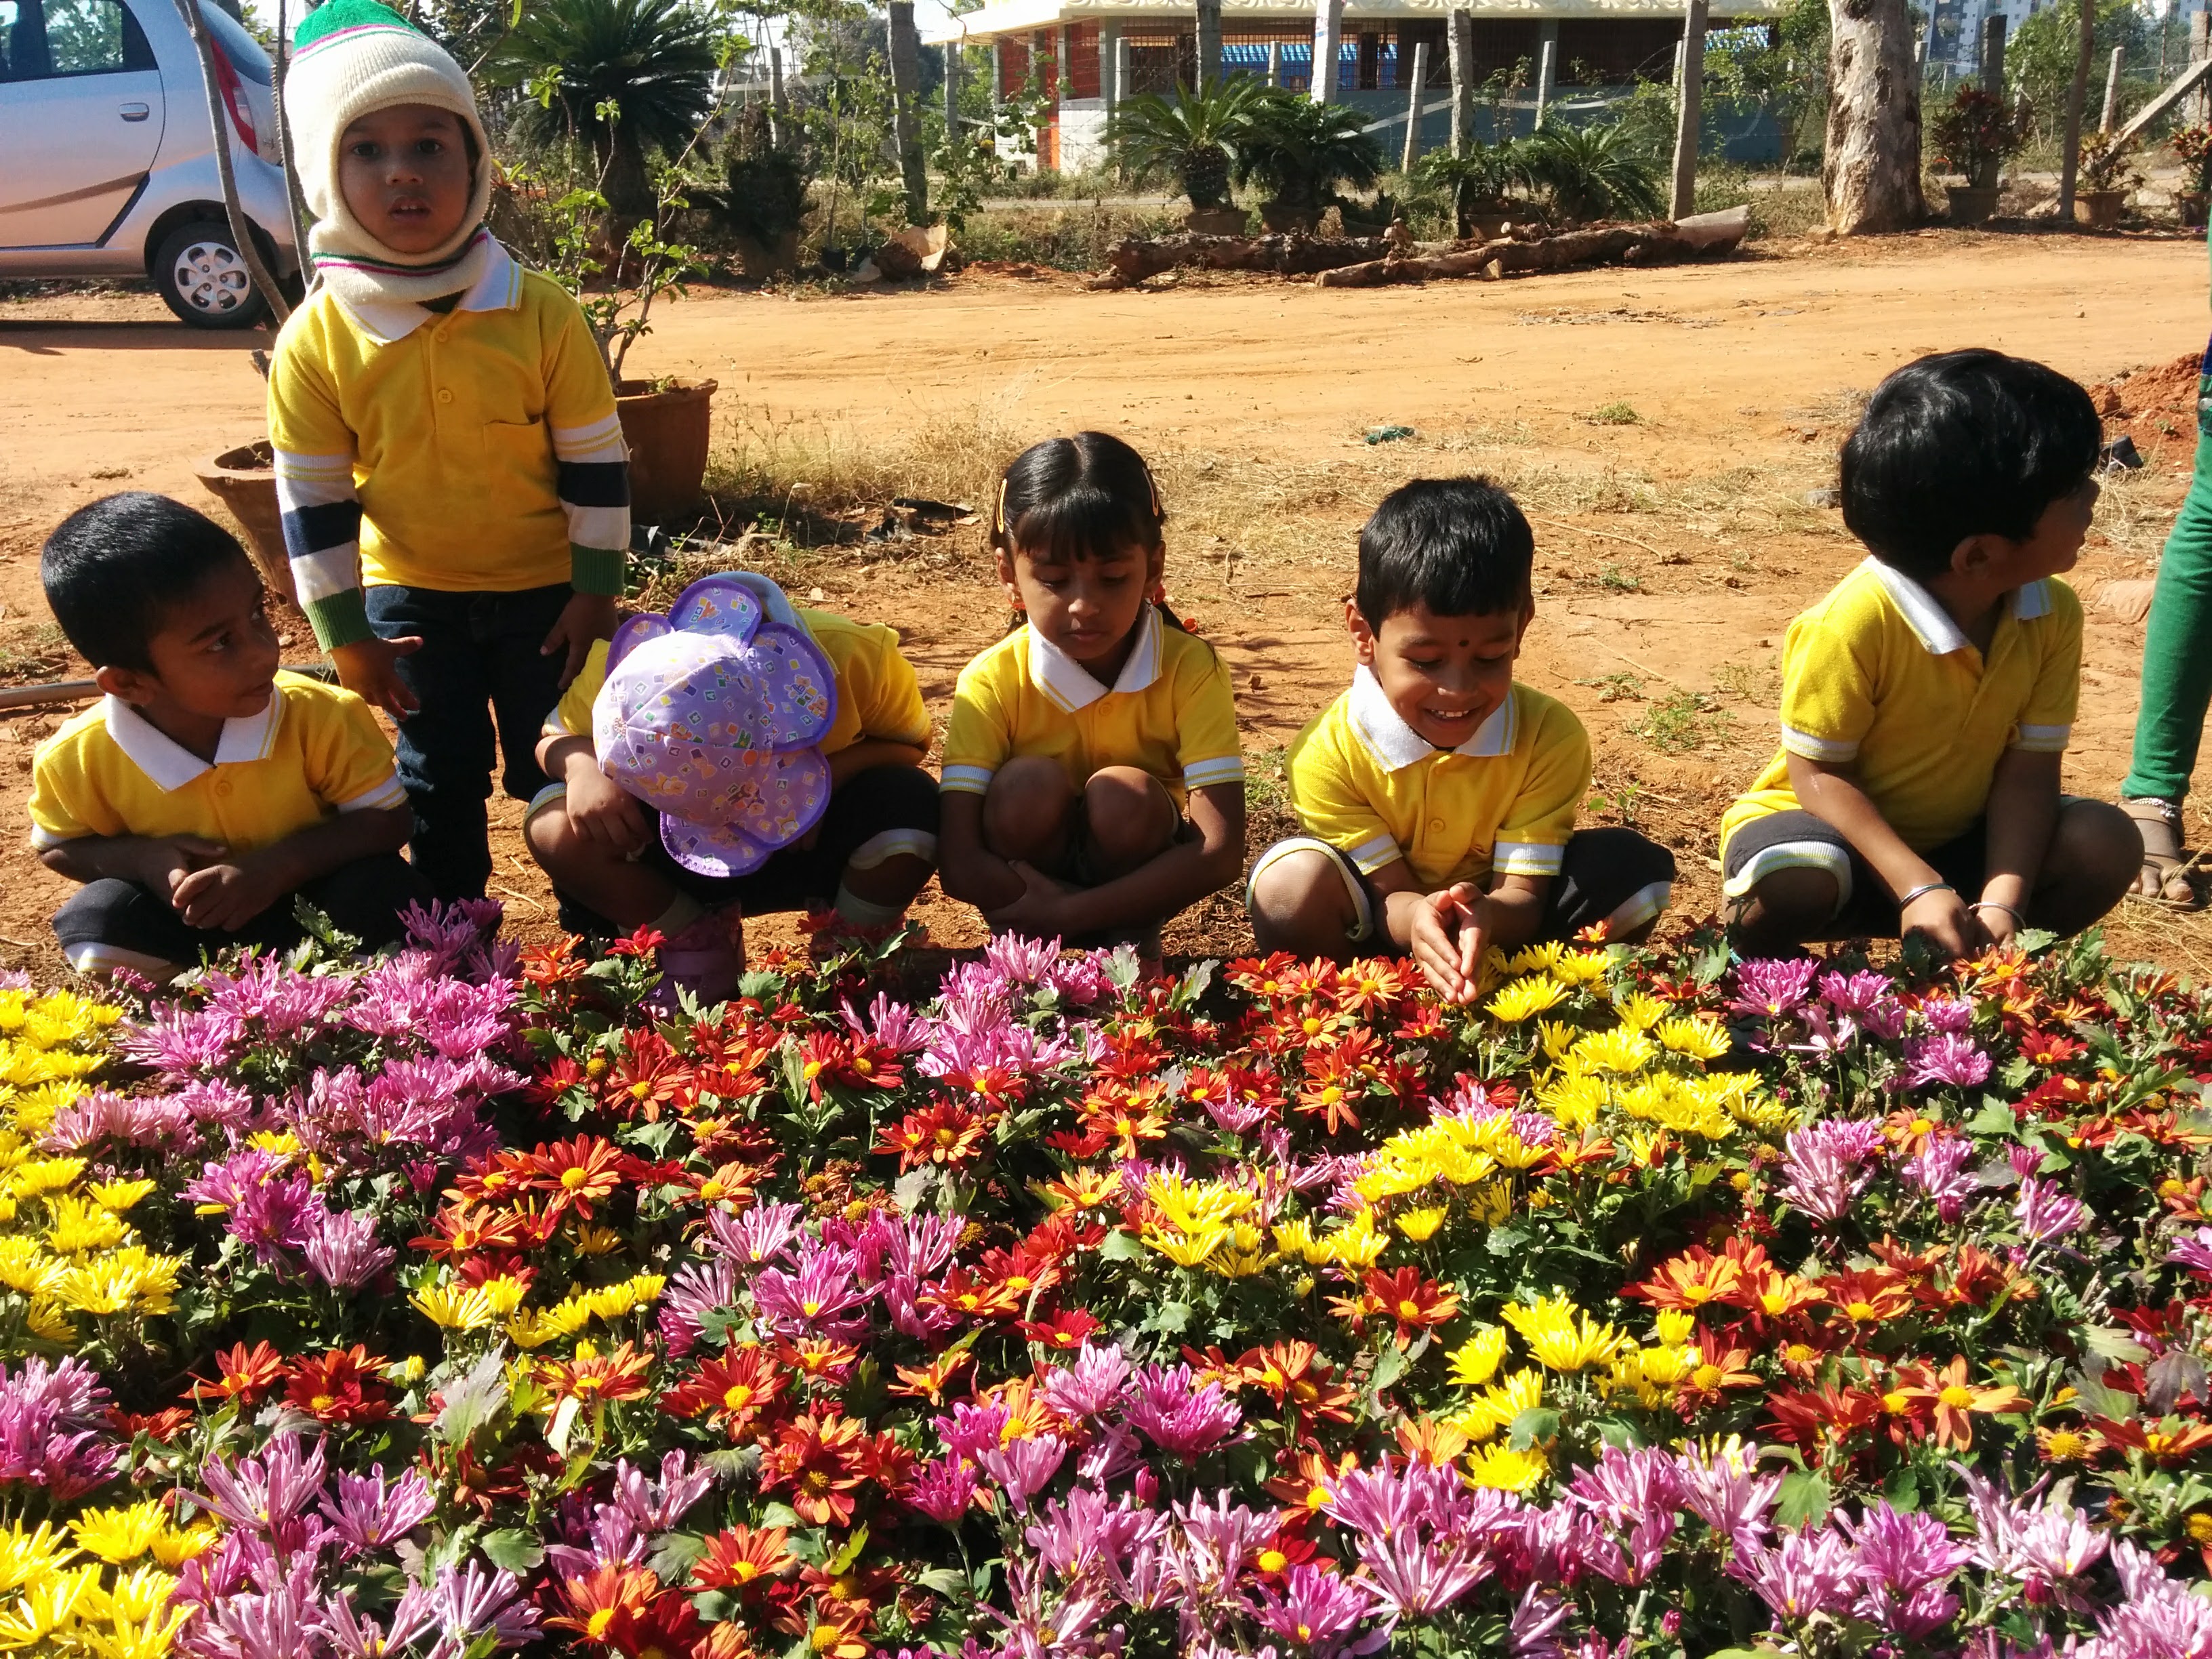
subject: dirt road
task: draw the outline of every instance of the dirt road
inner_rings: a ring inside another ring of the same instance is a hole
[[[2206,330],[2205,252],[2200,244],[1941,234],[1756,256],[1726,264],[1366,292],[1226,281],[1158,293],[1086,294],[1071,279],[968,275],[934,292],[795,297],[705,294],[665,309],[629,370],[715,377],[724,449],[789,484],[860,471],[952,488],[1008,443],[1090,425],[1122,432],[1158,460],[1172,517],[1170,586],[1234,664],[1250,751],[1267,761],[1347,672],[1338,605],[1352,569],[1352,532],[1382,491],[1415,473],[1482,469],[1507,481],[1538,523],[1540,612],[1522,677],[1567,696],[1590,725],[1600,751],[1595,812],[1632,818],[1679,844],[1687,902],[1711,902],[1713,820],[1771,744],[1775,653],[1785,622],[1859,556],[1832,513],[1807,498],[1827,485],[1856,392],[1924,351],[1982,343],[2042,358],[2089,383],[2200,349]],[[42,532],[72,507],[118,487],[167,490],[206,505],[191,476],[196,459],[260,434],[261,385],[241,340],[198,336],[167,322],[150,297],[0,307],[0,678],[34,660],[67,669],[42,629],[34,556]],[[1004,623],[970,532],[947,555],[846,551],[802,567],[829,604],[900,625],[939,709],[958,666]],[[2187,475],[2193,432],[2173,418],[2134,428],[2153,465],[2111,490],[2078,578],[2083,587],[2146,571]],[[2103,792],[2124,772],[2141,630],[2097,614],[2069,787]],[[54,963],[42,922],[62,890],[16,842],[1,868],[0,960]],[[19,822],[31,745],[52,717],[0,720],[0,819]],[[522,919],[543,918],[544,887],[507,841],[503,872]],[[2142,948],[2212,969],[2212,936],[2165,927]],[[1413,428],[1413,437],[1371,447],[1363,434],[1385,424]],[[969,920],[931,906],[940,934],[969,937]]]

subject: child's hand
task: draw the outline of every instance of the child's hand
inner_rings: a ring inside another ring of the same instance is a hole
[[[566,808],[571,825],[586,842],[607,848],[627,859],[641,853],[647,842],[647,824],[642,808],[635,798],[613,782],[589,754],[578,754],[563,770],[568,792]]]
[[[213,863],[192,871],[173,884],[171,902],[188,926],[227,933],[239,930],[282,897],[285,888],[276,872],[267,863],[247,855],[234,862]]]
[[[1486,895],[1473,883],[1460,883],[1447,890],[1427,895],[1414,912],[1409,943],[1413,957],[1432,987],[1448,1003],[1463,1003],[1479,990],[1480,965],[1489,931]]]
[[[1955,890],[1941,887],[1921,895],[1900,912],[1900,933],[1922,933],[1949,959],[1958,959],[1976,956],[1989,947],[1992,940],[1978,914],[1971,908]]]
[[[1061,921],[1070,889],[1024,861],[1014,860],[1008,866],[1024,883],[1024,892],[1011,902],[985,914],[985,921],[995,932],[1017,933],[1029,938],[1047,939],[1062,935],[1067,931]]]
[[[540,649],[547,656],[565,649],[566,658],[559,684],[564,691],[582,669],[594,641],[611,637],[616,628],[617,613],[615,596],[576,592],[568,600]]]
[[[149,837],[143,843],[137,878],[143,886],[173,902],[178,884],[196,869],[225,857],[228,849],[220,843],[197,836]]]
[[[374,638],[330,649],[342,685],[390,715],[397,722],[418,711],[420,703],[396,672],[397,660],[418,650],[422,642],[419,635],[389,639]]]

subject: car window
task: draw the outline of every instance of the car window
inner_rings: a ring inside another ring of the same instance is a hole
[[[0,79],[25,81],[154,69],[152,52],[136,19],[119,0],[0,0],[0,58],[5,58]]]

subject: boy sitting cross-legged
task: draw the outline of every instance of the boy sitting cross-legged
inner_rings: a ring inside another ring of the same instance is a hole
[[[1291,744],[1287,766],[1291,800],[1308,834],[1270,847],[1253,869],[1247,900],[1260,947],[1346,960],[1361,948],[1407,950],[1440,995],[1462,1001],[1476,993],[1483,951],[1565,938],[1601,921],[1614,940],[1642,937],[1667,904],[1675,869],[1672,854],[1628,829],[1573,830],[1592,776],[1588,734],[1567,707],[1514,680],[1512,669],[1533,615],[1531,528],[1507,493],[1484,478],[1413,480],[1387,496],[1360,533],[1358,588],[1346,615],[1358,659],[1352,686]]]
[[[2134,880],[2142,850],[2135,825],[2114,806],[2060,794],[2060,772],[2079,694],[2083,617],[2078,599],[2057,576],[2076,562],[2096,499],[2101,423],[2086,392],[2048,367],[1978,349],[1929,356],[1896,371],[1877,388],[1841,455],[1844,521],[1872,556],[1790,626],[1784,645],[1780,752],[1723,820],[1723,893],[1735,902],[1739,948],[1769,954],[1814,939],[1919,933],[1951,956],[1972,955],[2031,925],[2070,933],[2103,916]]]
[[[301,938],[293,896],[302,894],[342,929],[375,946],[399,940],[404,908],[429,893],[399,853],[412,823],[390,744],[359,696],[280,670],[260,576],[234,537],[196,511],[156,495],[133,493],[107,497],[74,514],[52,532],[41,554],[41,577],[50,605],[70,642],[94,665],[104,701],[70,720],[36,752],[30,808],[33,843],[47,866],[84,884],[56,914],[52,925],[70,964],[87,974],[126,968],[161,978],[228,945],[289,945]]]

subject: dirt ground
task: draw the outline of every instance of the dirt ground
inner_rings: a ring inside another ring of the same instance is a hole
[[[744,531],[769,483],[787,510],[902,491],[981,501],[994,465],[1025,441],[1089,426],[1122,433],[1155,460],[1171,518],[1168,580],[1176,605],[1232,663],[1255,783],[1255,838],[1280,829],[1279,750],[1349,675],[1341,615],[1358,523],[1382,492],[1409,476],[1480,470],[1511,486],[1537,527],[1539,614],[1520,674],[1578,709],[1597,749],[1592,818],[1635,823],[1677,849],[1679,911],[1702,915],[1716,903],[1718,813],[1771,750],[1783,629],[1860,556],[1825,494],[1858,400],[1887,371],[1926,351],[1981,343],[2041,358],[2100,389],[2113,431],[2131,433],[2149,465],[2112,480],[2075,581],[2092,599],[2084,691],[2067,787],[2109,794],[2127,767],[2142,633],[2116,584],[2147,577],[2186,482],[2193,451],[2194,358],[2206,334],[2205,251],[2191,242],[1932,232],[1858,245],[1771,246],[1723,264],[1358,292],[1239,279],[1188,280],[1168,291],[1091,295],[1075,279],[973,271],[925,291],[823,296],[699,292],[659,313],[627,371],[715,378],[720,474],[746,485],[752,507],[724,501],[722,535]],[[45,681],[82,672],[46,622],[35,574],[40,537],[66,511],[112,489],[157,489],[210,507],[192,476],[197,460],[261,434],[261,382],[246,354],[267,337],[207,337],[172,324],[150,295],[53,297],[0,305],[0,680]],[[958,668],[1005,627],[1006,609],[971,525],[945,535],[794,550],[780,532],[747,543],[800,598],[899,627],[939,721]],[[65,889],[14,836],[0,867],[0,963],[59,971],[45,921]],[[2212,924],[2130,904],[2113,929],[2125,951],[2212,973]],[[550,927],[550,895],[514,834],[520,806],[499,805],[496,889],[526,933]],[[0,821],[21,823],[33,745],[59,720],[52,710],[0,717]],[[1217,900],[1170,931],[1170,945],[1225,952],[1249,944],[1235,905]],[[945,945],[979,940],[976,918],[931,893],[919,914]],[[1394,425],[1413,435],[1371,444],[1366,434]],[[769,920],[755,940],[790,936]]]

